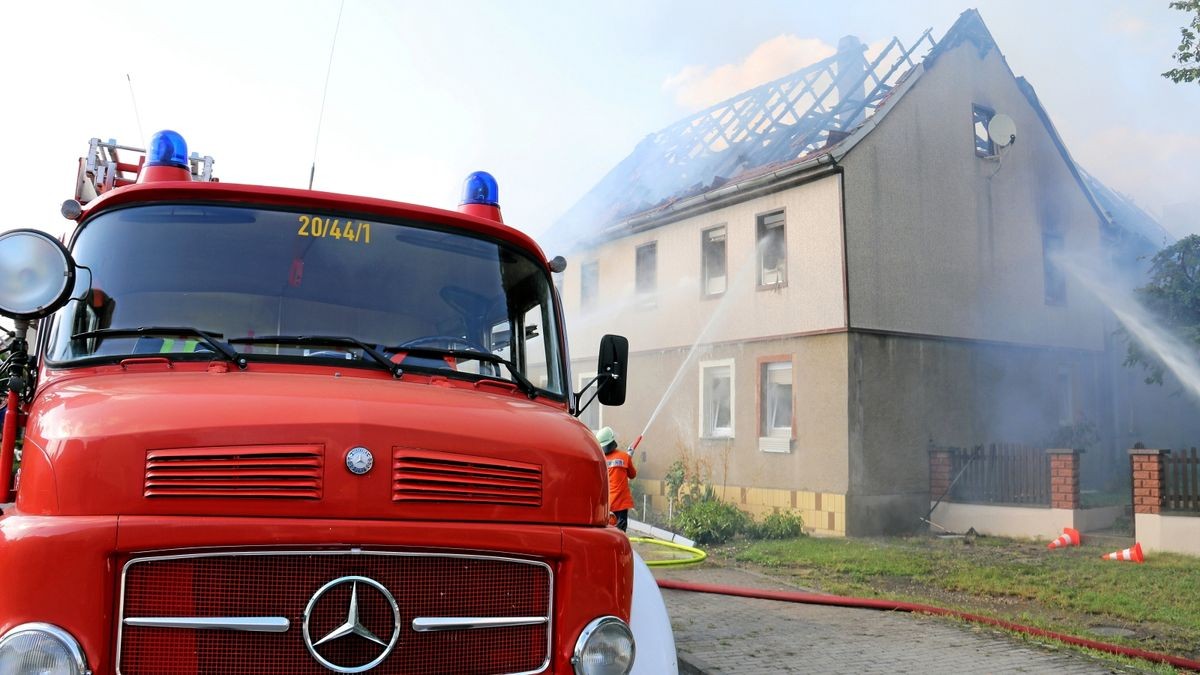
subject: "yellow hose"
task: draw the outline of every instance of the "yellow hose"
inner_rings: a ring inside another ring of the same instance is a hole
[[[692,553],[694,557],[688,558],[657,560],[645,560],[646,565],[652,567],[660,567],[692,564],[700,562],[706,559],[707,555],[703,550],[693,547],[648,537],[630,537],[631,542],[651,544],[681,550],[687,552]]]

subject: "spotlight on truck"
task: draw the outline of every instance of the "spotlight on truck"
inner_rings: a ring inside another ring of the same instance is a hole
[[[74,285],[75,266],[70,254],[62,244],[47,233],[30,229],[19,229],[0,234],[0,314],[16,319],[37,319],[51,314],[64,305]]]

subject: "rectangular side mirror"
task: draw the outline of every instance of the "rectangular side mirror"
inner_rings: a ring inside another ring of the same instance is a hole
[[[597,372],[603,378],[599,384],[598,398],[601,404],[608,406],[620,406],[625,402],[627,381],[628,353],[628,340],[623,336],[607,334],[603,336],[601,341],[597,368]]]

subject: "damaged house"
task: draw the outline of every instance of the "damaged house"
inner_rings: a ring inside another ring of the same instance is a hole
[[[1005,442],[1042,443],[1063,429],[1093,426],[1100,440],[1092,455],[1127,466],[1124,450],[1135,440],[1155,442],[1128,410],[1118,410],[1141,379],[1122,370],[1111,318],[1058,264],[1059,254],[1130,261],[1161,246],[1154,233],[1127,226],[1105,206],[1072,160],[1030,84],[1012,73],[977,11],[966,11],[939,42],[926,33],[908,46],[895,39],[872,58],[856,38],[843,38],[836,55],[702,111],[647,137],[554,225],[545,239],[549,254],[565,253],[571,263],[559,280],[571,331],[577,388],[592,378],[595,348],[604,332],[628,335],[632,351],[627,405],[610,409],[594,405],[581,416],[592,428],[610,424],[628,444],[658,410],[637,453],[641,488],[665,511],[662,476],[681,456],[707,467],[719,494],[750,511],[795,508],[813,532],[843,536],[915,530],[930,507],[929,447]],[[1165,420],[1196,420],[1186,401],[1159,396],[1158,414]]]

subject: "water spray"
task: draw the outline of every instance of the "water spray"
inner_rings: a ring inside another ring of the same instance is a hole
[[[1174,337],[1140,306],[1135,298],[1122,289],[1115,288],[1101,280],[1099,276],[1084,266],[1065,256],[1056,256],[1056,263],[1069,273],[1098,300],[1109,308],[1126,329],[1148,349],[1160,358],[1164,366],[1177,377],[1182,385],[1194,396],[1200,399],[1200,365],[1190,348]]]
[[[731,282],[709,319],[700,332],[652,413],[641,433],[630,446],[630,451],[635,450],[681,382],[685,371],[693,361],[705,339],[731,304],[730,299],[738,295],[735,291],[741,288],[748,277],[748,270],[752,269],[764,242],[752,248],[750,256],[739,265],[736,275],[731,276]]]

